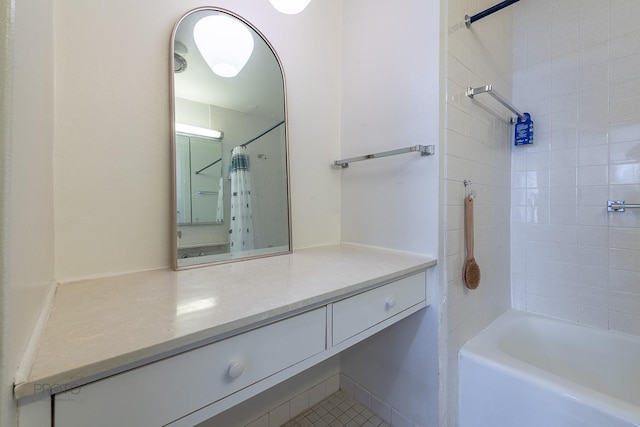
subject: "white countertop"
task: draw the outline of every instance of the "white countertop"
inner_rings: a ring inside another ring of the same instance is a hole
[[[341,244],[298,250],[291,254],[179,271],[163,269],[63,284],[58,286],[50,315],[28,378],[25,382],[16,385],[14,391],[16,398],[27,397],[42,389],[42,385],[79,385],[116,372],[254,327],[263,323],[334,300],[374,285],[423,270],[436,264],[436,259],[402,252],[356,245]]]

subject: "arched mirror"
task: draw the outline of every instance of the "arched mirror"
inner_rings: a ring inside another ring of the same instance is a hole
[[[205,264],[231,261],[290,252],[291,244],[287,157],[286,114],[284,77],[279,59],[266,39],[247,21],[228,11],[215,8],[199,8],[188,13],[180,19],[174,30],[172,40],[172,122],[176,125],[172,131],[172,143],[174,178],[173,199],[174,227],[174,265],[176,269]]]

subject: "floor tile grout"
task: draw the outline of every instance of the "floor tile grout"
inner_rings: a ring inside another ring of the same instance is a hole
[[[346,393],[342,391],[338,391],[312,407],[283,424],[282,427],[392,427],[381,419]]]

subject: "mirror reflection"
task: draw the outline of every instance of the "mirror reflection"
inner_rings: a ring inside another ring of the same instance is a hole
[[[178,225],[201,224],[224,224],[224,186],[222,170],[222,144],[212,138],[203,137],[177,132],[176,137],[176,150],[177,220]]]
[[[173,137],[174,166],[175,268],[290,252],[290,244],[284,80],[279,61],[269,44],[250,24],[229,12],[214,8],[202,8],[188,13],[179,22],[174,31],[173,44],[173,111],[175,130]]]

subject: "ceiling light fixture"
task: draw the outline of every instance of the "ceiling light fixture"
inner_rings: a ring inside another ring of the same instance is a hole
[[[307,6],[311,0],[269,0],[275,9],[282,13],[287,14],[297,14],[303,11]]]
[[[195,25],[193,31],[194,40],[198,49],[213,72],[222,77],[234,77],[242,70],[253,52],[254,42],[253,36],[245,24],[235,19],[222,15],[209,15],[199,20]]]
[[[176,123],[175,128],[176,132],[186,133],[187,134],[207,137],[219,140],[223,139],[224,134],[222,131],[211,129],[194,126],[184,124],[180,123]]]

